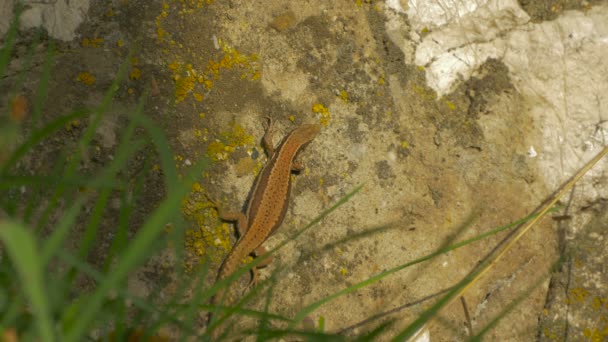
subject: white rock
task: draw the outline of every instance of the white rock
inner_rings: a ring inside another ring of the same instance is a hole
[[[23,3],[29,7],[22,13],[20,20],[20,25],[21,29],[28,29],[36,27],[41,27],[45,28],[50,36],[56,39],[67,41],[73,40],[76,36],[76,31],[80,24],[84,21],[91,1],[87,0],[70,1],[66,0],[46,1],[36,1],[30,0]]]

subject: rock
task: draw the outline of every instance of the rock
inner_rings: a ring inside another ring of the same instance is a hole
[[[293,27],[296,21],[296,19],[295,15],[292,11],[288,11],[274,18],[274,19],[270,24],[270,26],[279,32],[283,32]]]

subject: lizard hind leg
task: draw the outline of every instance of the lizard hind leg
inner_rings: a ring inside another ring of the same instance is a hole
[[[249,291],[252,287],[256,286],[259,280],[259,275],[258,270],[259,268],[263,268],[267,266],[271,263],[273,258],[271,257],[266,257],[255,267],[251,269],[252,275],[252,276],[251,280],[246,289],[246,291]],[[255,249],[255,253],[256,257],[259,257],[265,254],[267,251],[263,246],[259,246],[259,247]]]
[[[304,170],[305,168],[305,166],[301,160],[294,160],[292,163],[291,171],[296,172],[300,172]]]

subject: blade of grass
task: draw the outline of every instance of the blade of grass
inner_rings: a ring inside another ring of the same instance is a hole
[[[297,340],[297,337],[302,338],[308,341],[324,341],[333,342],[348,341],[350,340],[346,337],[335,334],[331,334],[319,332],[301,330],[291,329],[275,329],[271,330],[262,331],[256,330],[250,330],[245,332],[251,335],[260,335],[263,340],[267,340],[276,339],[287,335]]]
[[[97,199],[93,211],[85,228],[83,237],[80,242],[80,247],[79,254],[82,258],[86,258],[89,253],[93,243],[96,240],[101,222],[112,192],[110,188],[104,188]],[[128,159],[132,155],[143,146],[143,142],[130,142],[130,145],[125,144],[124,148],[119,150],[111,165],[106,170],[100,180],[110,179],[125,165]],[[94,186],[97,182],[96,180],[91,182]]]
[[[7,290],[6,296],[11,299],[8,304],[0,309],[0,315],[2,318],[0,322],[0,327],[10,327],[15,325],[18,317],[22,312],[22,308],[24,305],[24,296],[22,291],[18,291],[18,288],[14,279],[16,271],[13,264],[12,265],[9,257],[2,257],[0,260],[0,271],[2,276],[1,278],[3,287]]]
[[[310,228],[315,225],[332,212],[344,204],[357,193],[362,189],[363,185],[359,185],[340,199],[333,205],[330,208],[326,209],[302,228],[271,250],[256,258],[252,261],[246,264],[240,268],[231,275],[217,282],[205,291],[204,299],[208,299],[219,291],[220,289],[225,287],[236,280],[269,257],[281,248],[298,237]]]
[[[365,325],[369,323],[390,315],[397,313],[403,310],[403,309],[419,305],[430,300],[438,297],[446,293],[452,289],[451,287],[449,288],[443,289],[426,296],[413,300],[390,309],[368,317],[361,321],[346,327],[334,332],[341,334],[346,334],[360,328]]]
[[[318,301],[308,305],[297,313],[293,320],[293,324],[288,328],[291,328],[302,321],[304,318],[321,306],[339,297],[343,296],[370,285],[384,278],[401,270],[434,258],[443,254],[465,246],[500,232],[517,226],[536,217],[538,215],[529,215],[527,217],[489,231],[458,243],[438,249],[434,252],[409,262],[379,273],[378,274],[358,283],[337,292]]]
[[[38,45],[41,33],[41,29],[35,29],[31,42],[26,53],[25,58],[23,58],[23,64],[20,65],[20,69],[16,78],[13,82],[13,88],[12,93],[10,97],[17,95],[21,89],[26,76],[30,75],[32,62],[36,46]]]
[[[136,175],[135,180],[135,184],[132,191],[126,190],[122,192],[118,227],[109,250],[104,267],[104,271],[107,272],[111,265],[112,261],[116,255],[120,255],[128,246],[128,229],[135,202],[139,197],[142,191],[145,177]],[[150,166],[150,155],[148,155],[144,162],[143,170],[149,170]]]
[[[144,141],[132,141],[136,126],[135,122],[131,120],[120,139],[120,143],[115,152],[115,156],[109,166],[105,168],[100,178],[90,181],[91,186],[95,187],[99,182],[114,179],[120,170],[124,168],[130,158],[140,149],[144,146]],[[93,211],[85,228],[83,237],[80,243],[80,255],[83,259],[87,257],[94,242],[97,236],[100,225],[109,200],[112,193],[111,189],[104,188],[97,199]],[[141,97],[135,112],[139,112],[143,110],[143,105],[145,100],[145,96]],[[71,271],[68,278],[73,280],[77,273]]]
[[[105,276],[100,272],[96,270],[90,265],[84,262],[72,255],[62,250],[60,250],[57,255],[60,259],[70,266],[76,268],[82,273],[91,278],[97,283],[103,283],[105,280]],[[132,302],[136,307],[152,315],[157,315],[161,314],[157,306],[149,303],[145,300],[130,294],[126,288],[117,287],[114,290],[119,297],[123,300]],[[176,325],[185,332],[189,333],[193,333],[191,329],[175,316],[169,316],[168,319],[171,323]]]
[[[307,230],[322,220],[326,216],[338,208],[345,203],[361,189],[364,185],[360,185],[344,196],[329,208],[325,210],[314,219],[287,239],[271,250],[256,258],[251,262],[243,266],[229,276],[217,282],[210,288],[205,291],[205,300],[217,293],[220,289],[224,288],[228,289],[230,284],[257,265],[262,262],[288,243],[296,239]],[[212,311],[211,320],[208,325],[206,335],[210,334],[211,332],[233,313],[237,312],[244,303],[251,298],[254,291],[250,291],[239,303],[236,308],[229,308],[227,313],[222,317],[218,319],[219,306],[214,307]],[[222,304],[223,297],[219,303]]]
[[[100,123],[102,114],[106,112],[120,85],[126,74],[131,54],[128,57],[120,66],[115,78],[104,96],[100,105],[95,109],[90,121],[78,143],[79,153],[73,153],[68,161],[64,174],[64,178],[69,179],[74,176],[81,161],[86,152],[86,147],[89,146]],[[36,226],[40,228],[45,226],[66,190],[63,186],[60,185],[55,188],[54,193],[49,199],[47,207],[43,212]]]
[[[290,242],[294,240],[310,228],[318,223],[325,217],[348,201],[351,198],[362,189],[363,185],[359,185],[344,196],[329,208],[325,210],[301,229],[297,230],[295,234],[294,234],[271,250],[256,258],[238,269],[229,276],[217,282],[212,286],[205,290],[203,297],[206,300],[217,293],[221,289],[226,288],[243,275],[272,255],[278,250]],[[217,318],[217,314],[213,314],[209,327],[211,327]],[[216,313],[219,308],[215,308]]]
[[[114,323],[115,329],[114,327],[115,336],[119,337],[120,340],[125,340],[127,336],[125,336],[128,329],[127,321],[126,316],[127,314],[126,301],[120,300],[116,300],[114,304],[116,306],[110,310],[111,314],[109,321]],[[108,324],[104,327],[106,331],[111,328]],[[109,333],[103,332],[101,336],[109,336]],[[124,338],[120,338],[121,336]]]
[[[105,169],[101,179],[113,179],[118,172],[125,166],[130,157],[144,145],[144,141],[142,140],[132,141],[133,136],[138,122],[135,120],[131,120],[120,139],[120,144],[116,149],[115,156],[110,166]],[[133,114],[129,115],[131,117],[139,115],[140,116],[143,111],[147,95],[145,94],[139,98],[137,106],[134,110]],[[95,184],[96,180],[91,183]]]
[[[395,322],[395,320],[389,320],[385,322],[384,322],[377,327],[368,333],[356,339],[355,341],[362,341],[360,342],[368,341],[372,341],[378,338],[380,334],[391,327]]]
[[[40,210],[46,205],[46,200],[52,193],[53,187],[48,185],[53,183],[47,183],[43,186],[30,189],[27,200],[27,204],[22,216],[27,225],[33,225],[34,219],[34,213]],[[51,173],[45,176],[51,178],[64,180],[60,176],[62,175],[65,165],[64,161],[69,157],[66,156],[65,149],[59,153],[58,158],[55,158],[56,162],[52,168]],[[66,204],[72,199],[67,196],[63,196]]]
[[[82,118],[90,112],[86,109],[82,109],[73,112],[65,116],[60,117],[52,121],[30,135],[12,154],[4,163],[0,171],[0,175],[5,175],[29,150],[38,144],[43,140],[60,129],[64,128],[69,122]]]
[[[125,77],[130,64],[129,60],[131,56],[129,52],[129,55],[125,61],[120,65],[116,77],[113,81],[101,102],[101,103],[94,111],[89,123],[85,129],[81,138],[78,143],[81,154],[77,154],[73,160],[73,164],[76,165],[81,161],[82,155],[84,155],[86,150],[90,145],[99,126],[104,113],[106,113],[116,93],[120,87],[121,82]]]
[[[78,198],[65,213],[49,237],[45,239],[44,244],[42,248],[41,259],[43,266],[47,265],[50,260],[58,252],[69,233],[71,228],[73,228],[77,218],[85,202],[85,198]]]
[[[36,325],[40,339],[44,341],[54,341],[55,339],[49,306],[47,300],[46,293],[43,287],[44,282],[43,271],[40,255],[37,251],[36,241],[30,232],[23,225],[10,221],[0,221],[0,236],[8,253],[12,260],[19,275],[24,291],[28,298],[31,305],[31,309],[36,319]]]
[[[550,277],[551,273],[560,267],[564,260],[562,257],[551,266],[550,271],[541,276],[537,278],[533,284],[525,289],[516,299],[512,301],[494,318],[487,324],[474,336],[469,339],[470,342],[479,342],[483,341],[484,334],[486,334],[497,325],[500,320],[501,320],[515,308],[520,304],[537,288],[545,281]]]
[[[39,208],[38,204],[46,191],[48,187],[48,178],[44,177],[34,176],[31,179],[30,176],[12,175],[0,175],[0,190],[5,190],[0,197],[0,207],[4,209],[5,214],[11,217],[19,217],[24,224],[28,225],[33,211]],[[29,184],[40,185],[28,187]]]
[[[191,327],[195,326],[195,319],[198,317],[197,312],[198,307],[201,300],[200,291],[195,291],[194,295],[188,304],[180,304],[179,301],[183,300],[183,296],[187,288],[192,288],[196,289],[201,288],[208,270],[207,264],[202,265],[202,271],[195,272],[196,276],[192,277],[189,282],[184,279],[179,283],[180,285],[167,305],[161,310],[161,314],[154,324],[150,326],[150,333],[155,334],[162,326],[167,326],[171,319],[178,319],[183,322],[187,326]],[[187,341],[189,337],[194,337],[194,335],[181,334],[180,341]],[[152,321],[151,317],[143,317],[142,323]],[[191,286],[195,283],[197,284],[193,287]]]
[[[48,41],[47,54],[43,67],[41,76],[37,92],[33,101],[32,112],[32,127],[37,127],[41,119],[42,111],[48,91],[49,84],[51,72],[55,59],[55,43],[52,39]]]
[[[495,265],[505,254],[518,241],[543,217],[548,213],[558,200],[571,190],[575,183],[584,175],[600,160],[608,153],[608,147],[606,147],[592,159],[572,177],[569,181],[564,184],[548,203],[543,206],[535,217],[513,235],[495,255],[492,259],[489,259],[471,272],[459,282],[453,291],[451,291],[434,305],[427,310],[397,336],[394,340],[403,340],[411,338],[415,334],[433,317],[444,307],[460,296]]]
[[[272,295],[275,287],[277,283],[277,277],[272,277],[272,281],[265,292],[266,292],[264,304],[264,312],[265,316],[261,319],[258,326],[258,330],[262,332],[268,330],[270,327],[269,320],[267,315],[269,312],[270,305],[272,300]],[[256,339],[257,341],[262,342],[261,336],[258,335]],[[275,272],[275,274],[279,275],[279,272]],[[278,268],[281,269],[280,265]]]
[[[150,118],[138,113],[131,114],[131,119],[135,121],[142,126],[143,126],[147,133],[150,137],[156,148],[160,158],[161,164],[161,168],[165,177],[164,179],[167,189],[170,189],[178,184],[177,171],[173,160],[173,156],[168,147],[171,146],[165,137],[163,132]]]
[[[217,312],[212,316],[213,318],[209,324],[207,328],[206,334],[211,334],[214,330],[220,326],[228,319],[236,314],[240,314],[243,307],[246,304],[256,296],[266,285],[275,281],[278,274],[278,272],[275,272],[268,278],[262,281],[256,286],[239,298],[238,302],[234,306],[228,307],[223,307],[223,311],[220,316],[219,312]],[[261,315],[260,318],[267,320],[270,318],[266,315]],[[227,328],[224,334],[228,333]],[[281,320],[289,320],[285,318]]]
[[[146,221],[141,229],[132,241],[130,246],[120,258],[113,270],[109,273],[104,281],[100,283],[87,302],[87,306],[80,309],[79,318],[75,323],[73,327],[66,332],[65,341],[69,342],[80,340],[93,323],[97,312],[100,308],[104,300],[110,291],[116,288],[129,274],[132,269],[137,266],[152,252],[150,248],[162,231],[166,223],[177,215],[183,198],[189,189],[189,183],[183,182],[177,186],[169,190],[167,197]],[[194,165],[185,180],[190,181],[203,170],[203,166],[207,165],[209,161],[205,161]]]
[[[242,316],[251,317],[261,319],[274,320],[284,322],[289,322],[293,321],[290,318],[276,314],[255,310],[243,308],[239,308],[235,312]],[[210,311],[216,308],[216,306],[209,305],[205,304],[206,305],[198,305],[200,310]],[[224,311],[232,309],[234,307],[228,306],[221,306],[218,308]],[[179,307],[184,307],[184,305],[176,305]]]
[[[11,298],[11,302],[9,303],[8,307],[4,308],[1,314],[2,318],[0,325],[0,331],[2,328],[11,327],[17,324],[17,320],[19,315],[23,313],[24,302],[23,293],[18,293]]]
[[[0,52],[0,79],[4,77],[6,69],[9,64],[9,62],[17,33],[19,24],[19,18],[22,12],[23,8],[20,2],[15,3],[14,11],[15,15],[13,17],[8,31],[5,35],[3,48]]]
[[[51,184],[60,185],[66,187],[71,187],[75,188],[82,187],[101,190],[105,189],[110,190],[119,190],[124,188],[124,184],[110,179],[102,179],[98,180],[93,184],[90,177],[82,176],[74,176],[69,179],[65,179],[62,177],[50,175],[36,175],[32,176],[12,175],[0,175],[0,190],[16,188],[23,186],[32,186],[47,187]]]

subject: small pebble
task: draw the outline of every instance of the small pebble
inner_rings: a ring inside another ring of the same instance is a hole
[[[270,24],[270,26],[279,32],[283,32],[293,27],[296,21],[296,18],[294,13],[290,11],[288,11],[274,18],[274,19]]]

